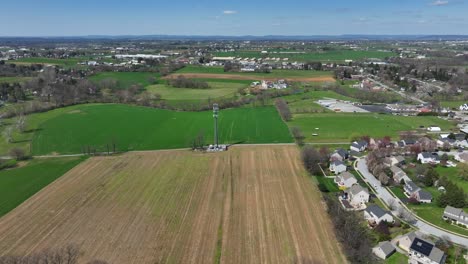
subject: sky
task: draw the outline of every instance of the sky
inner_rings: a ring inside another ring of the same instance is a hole
[[[2,20],[0,24],[0,36],[75,36],[98,35],[151,35],[155,34],[174,35],[220,35],[229,36],[252,35],[260,36],[269,35],[330,35],[353,34],[393,35],[408,35],[449,34],[468,35],[468,0],[292,0],[271,0],[267,1],[251,0],[164,0],[81,0],[77,1],[65,0],[19,0],[13,1],[1,0]]]

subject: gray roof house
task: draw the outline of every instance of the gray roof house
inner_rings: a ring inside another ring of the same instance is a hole
[[[354,175],[349,172],[346,171],[341,173],[337,176],[336,176],[334,180],[338,187],[345,188],[349,188],[353,185],[357,183],[357,179],[354,176]]]
[[[350,204],[354,207],[362,207],[363,205],[369,201],[369,192],[367,188],[363,187],[358,184],[356,184],[349,188],[347,192],[348,194]]]
[[[435,163],[433,164],[440,163],[440,158],[435,152],[435,154],[428,152],[423,152],[418,154],[417,159],[419,161],[423,164],[430,163]]]
[[[369,205],[364,211],[364,218],[370,222],[372,224],[378,224],[383,221],[384,221],[388,223],[393,223],[394,221],[393,217],[390,212],[384,210],[380,207],[377,205]]]
[[[395,166],[391,166],[390,169],[393,174],[393,178],[395,182],[400,183],[402,179],[406,182],[406,181],[410,180],[406,173],[400,168]]]
[[[344,162],[340,161],[334,161],[330,163],[330,168],[329,166],[330,171],[336,174],[336,175],[347,170],[347,167]]]
[[[413,193],[412,197],[416,198],[416,200],[422,203],[431,203],[433,198],[431,193],[428,192],[424,190],[421,189],[414,193]]]
[[[382,241],[384,242],[380,242],[377,246],[372,249],[372,252],[378,257],[382,259],[386,259],[394,253],[395,253],[396,250],[394,246],[388,241]]]
[[[457,224],[461,224],[467,227],[468,227],[468,213],[464,212],[464,210],[462,209],[456,208],[451,206],[447,206],[444,211],[443,218],[445,220],[450,220]]]
[[[445,253],[441,250],[437,248],[434,244],[419,238],[415,238],[410,247],[409,252],[409,264],[418,264],[422,263],[427,264],[441,264],[445,263],[446,257]]]
[[[368,144],[366,141],[362,140],[360,141],[356,141],[351,144],[350,150],[358,152],[362,152],[363,151],[367,148]]]
[[[405,191],[408,196],[410,196],[414,193],[420,190],[420,186],[419,188],[413,181],[405,181],[404,191]]]
[[[401,236],[398,240],[398,246],[402,249],[408,252],[409,252],[409,249],[414,240],[417,236],[416,231],[411,231],[413,232],[408,233],[405,235]]]

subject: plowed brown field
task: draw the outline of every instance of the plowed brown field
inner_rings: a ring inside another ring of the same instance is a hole
[[[258,77],[250,75],[234,74],[223,74],[201,73],[178,73],[176,74],[172,74],[163,78],[166,79],[173,79],[182,76],[186,78],[196,78],[217,79],[221,79],[244,80],[253,80],[260,79],[264,80],[273,81],[280,79],[283,79],[288,81],[305,82],[335,82],[334,78],[330,76],[314,77],[288,77],[282,78],[276,77],[278,78],[268,77],[269,78],[263,77]]]
[[[92,158],[79,165],[8,214],[0,219],[0,254],[27,254],[46,248],[60,247],[69,243],[78,244],[83,254],[79,262],[84,263],[90,260],[101,259],[113,263],[299,263],[346,263],[334,234],[317,189],[303,171],[296,146],[232,147],[228,152],[215,154],[203,154],[180,151],[132,152],[121,156]]]

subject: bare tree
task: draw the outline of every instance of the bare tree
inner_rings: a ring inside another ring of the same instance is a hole
[[[7,143],[12,143],[13,141],[13,128],[10,126],[8,126],[8,128],[7,126],[3,132],[3,136],[4,136]]]

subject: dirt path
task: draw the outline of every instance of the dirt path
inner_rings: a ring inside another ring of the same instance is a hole
[[[61,247],[69,243],[77,244],[83,253],[80,264],[96,259],[106,260],[110,263],[274,263],[345,263],[317,189],[303,171],[296,146],[269,146],[233,147],[226,153],[203,154],[180,150],[176,151],[135,152],[113,157],[96,157],[87,160],[32,197],[27,201],[0,219],[0,254],[27,254],[47,248]]]
[[[289,81],[304,82],[334,82],[335,80],[332,76],[314,77],[287,77],[283,78],[277,77],[270,77],[258,76],[238,74],[221,74],[199,73],[179,73],[177,74],[172,74],[163,78],[166,79],[173,79],[182,76],[186,78],[194,78],[217,79],[221,79],[244,80],[264,80],[273,81],[277,80],[282,79]]]

